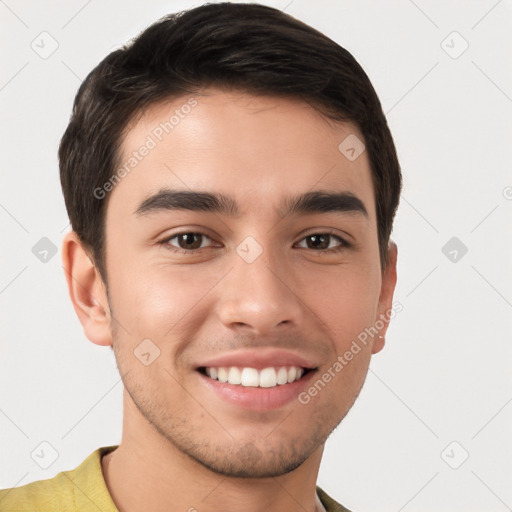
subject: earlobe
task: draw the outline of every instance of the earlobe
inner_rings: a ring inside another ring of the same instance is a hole
[[[393,303],[393,296],[397,279],[397,273],[396,269],[397,261],[397,247],[395,243],[390,240],[388,250],[388,261],[383,273],[382,278],[381,292],[379,297],[378,314],[376,319],[376,323],[379,327],[379,335],[375,338],[372,349],[372,355],[383,349],[385,342],[385,335],[389,324]]]
[[[98,345],[112,345],[112,339],[110,325],[110,315],[105,286],[101,277],[91,258],[83,246],[75,232],[71,231],[64,238],[62,246],[62,260],[69,293],[73,306],[89,340]]]

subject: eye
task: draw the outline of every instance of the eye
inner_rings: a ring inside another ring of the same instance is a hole
[[[159,242],[162,245],[173,252],[189,254],[209,246],[203,243],[207,240],[212,241],[210,237],[200,232],[187,231],[175,234]],[[299,247],[306,240],[306,247],[302,246],[301,248],[311,249],[315,252],[337,252],[350,247],[349,243],[338,235],[328,232],[323,233],[312,233],[303,238],[299,243]],[[337,245],[331,244],[337,240]]]
[[[160,243],[168,248],[173,251],[178,252],[185,253],[189,253],[194,251],[205,247],[202,242],[206,239],[211,240],[211,238],[206,235],[202,233],[196,232],[183,232],[174,235],[161,241]],[[179,247],[170,242],[176,239]]]
[[[345,240],[339,236],[332,233],[326,232],[328,233],[313,233],[308,235],[301,240],[299,244],[306,240],[306,249],[313,249],[317,252],[335,252],[343,250],[345,248],[350,247],[350,244]],[[333,247],[330,243],[334,241],[335,238],[339,242],[338,245]]]

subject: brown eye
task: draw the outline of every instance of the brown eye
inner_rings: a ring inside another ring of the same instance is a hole
[[[182,233],[179,233],[172,236],[165,240],[164,243],[171,247],[171,251],[176,249],[179,252],[190,252],[204,247],[203,243],[204,239],[212,240],[209,237],[201,233],[195,232],[186,232]],[[173,243],[170,242],[176,239],[177,243],[177,246]]]
[[[348,246],[349,245],[345,240],[338,236],[331,233],[314,233],[303,238],[300,243],[306,241],[306,248],[316,250],[317,252],[322,251],[336,251]],[[331,244],[334,239],[338,241],[337,245],[332,246]]]

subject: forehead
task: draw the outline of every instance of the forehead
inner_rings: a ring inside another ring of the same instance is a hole
[[[355,194],[363,200],[370,216],[374,216],[373,188],[368,158],[364,150],[357,158],[346,152],[347,146],[354,146],[357,155],[364,146],[363,136],[355,125],[349,122],[340,123],[330,120],[303,101],[272,96],[256,96],[245,93],[208,89],[204,94],[182,97],[152,105],[129,125],[122,140],[119,169],[124,169],[111,194],[108,210],[131,209],[132,213],[144,198],[164,187],[183,190],[209,190],[237,197],[243,214],[265,215],[284,192],[288,196],[318,189],[342,190]]]

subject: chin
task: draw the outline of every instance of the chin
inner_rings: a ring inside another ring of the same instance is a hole
[[[235,453],[231,450],[223,450],[219,453],[200,454],[205,456],[200,456],[197,454],[187,453],[197,462],[214,473],[232,478],[254,479],[255,478],[272,478],[284,475],[293,471],[303,464],[310,454],[298,453],[290,453],[284,454],[282,449],[277,452],[264,453],[253,445],[249,444],[240,448]],[[225,456],[229,453],[229,457]]]

